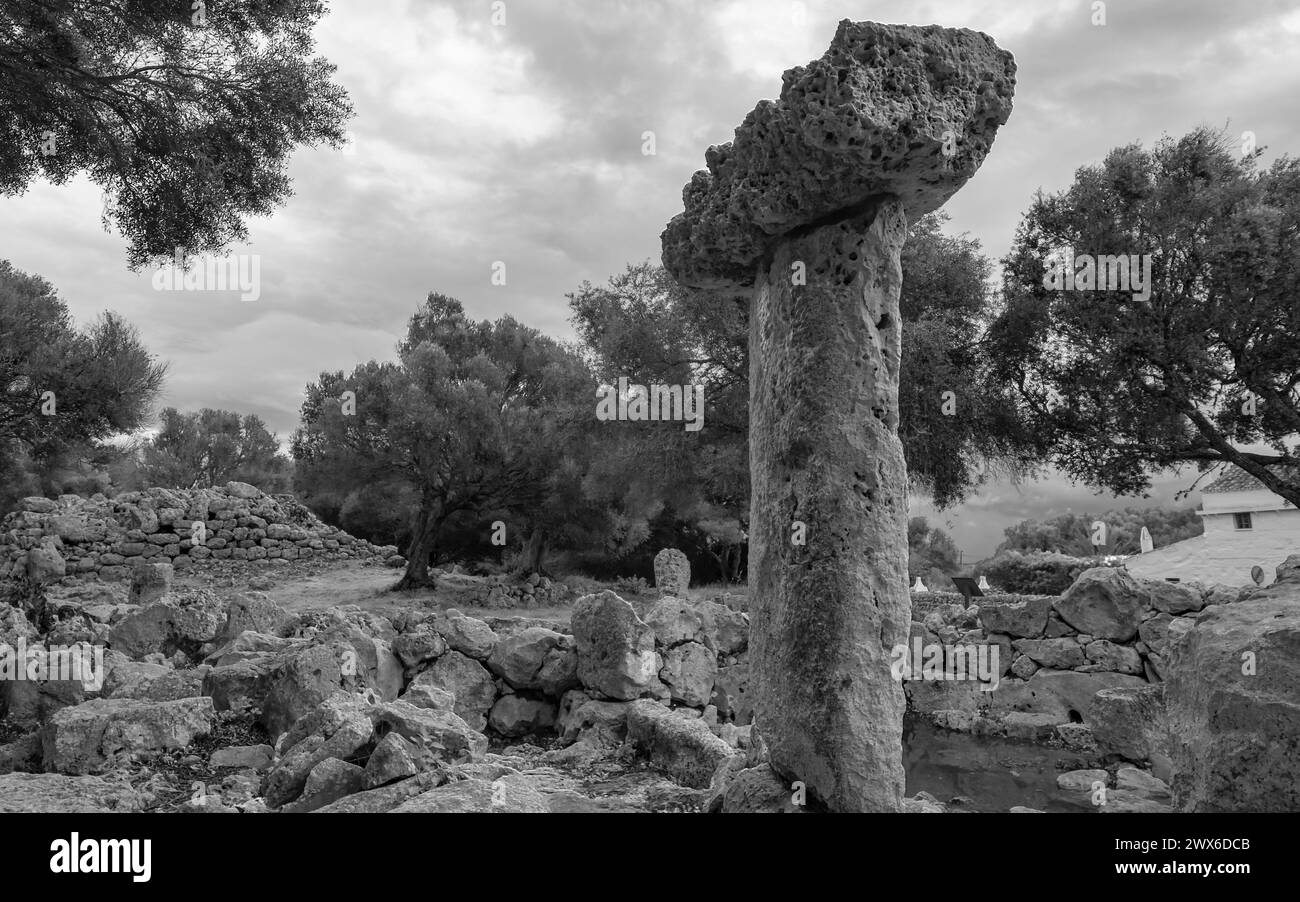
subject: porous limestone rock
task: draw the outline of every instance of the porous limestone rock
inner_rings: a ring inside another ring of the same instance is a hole
[[[910,618],[906,565],[907,478],[898,428],[900,254],[909,221],[938,208],[975,173],[1011,108],[1015,66],[988,36],[968,30],[845,22],[821,59],[786,72],[779,100],[761,102],[736,131],[733,143],[708,149],[706,163],[683,192],[684,209],[662,233],[663,265],[684,286],[717,292],[720,304],[750,294],[751,642],[758,713],[778,777],[804,782],[812,796],[834,811],[898,811],[902,804],[902,687],[890,676],[891,650],[906,640]],[[802,525],[803,545],[790,541],[794,525]]]

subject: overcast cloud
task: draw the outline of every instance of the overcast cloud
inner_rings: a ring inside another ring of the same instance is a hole
[[[261,255],[262,297],[246,304],[235,294],[156,292],[149,272],[128,272],[122,237],[102,230],[100,193],[85,179],[60,187],[36,185],[22,198],[0,200],[0,257],[52,281],[80,321],[114,308],[139,326],[149,347],[172,364],[163,404],[190,410],[209,405],[256,413],[284,438],[295,426],[303,387],[323,370],[348,369],[364,359],[390,357],[408,317],[430,289],[457,296],[476,319],[511,315],[554,336],[570,337],[565,296],[584,280],[602,282],[629,262],[659,258],[659,232],[681,205],[681,191],[709,144],[723,142],[759,99],[777,96],[782,71],[821,55],[841,18],[968,27],[988,33],[1014,54],[1019,68],[1015,109],[979,174],[946,206],[952,230],[977,236],[991,257],[1002,256],[1035,190],[1064,188],[1077,167],[1099,160],[1115,145],[1182,134],[1200,124],[1255,131],[1268,159],[1300,148],[1299,4],[1295,2],[1109,2],[1104,27],[1094,27],[1089,2],[883,2],[506,0],[506,27],[493,26],[489,0],[336,0],[318,30],[319,51],[333,61],[357,108],[349,151],[300,149],[290,166],[297,194],[275,215],[251,223],[249,245],[230,250]],[[969,505],[941,514],[969,559],[989,554],[1006,526],[1026,517],[1126,505],[1055,479],[1021,486],[995,486]],[[1191,474],[1161,485],[1159,502],[1192,481]],[[507,263],[507,285],[489,283],[495,260]],[[642,155],[642,133],[655,132],[657,156]]]

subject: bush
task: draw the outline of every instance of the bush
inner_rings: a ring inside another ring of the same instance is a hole
[[[985,575],[991,584],[1007,593],[1027,595],[1059,595],[1065,592],[1080,574],[1087,569],[1106,565],[1102,558],[1080,558],[1053,552],[1028,552],[1007,551],[976,567],[976,575]]]

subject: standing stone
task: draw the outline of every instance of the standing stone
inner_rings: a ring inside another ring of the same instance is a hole
[[[663,596],[684,597],[690,582],[690,564],[685,554],[678,549],[664,548],[656,555],[653,561],[655,584]]]
[[[672,219],[662,237],[664,266],[681,285],[717,293],[719,304],[749,296],[751,515],[749,566],[753,623],[751,646],[759,718],[776,773],[787,782],[798,780],[830,810],[898,811],[902,804],[902,689],[890,674],[891,650],[907,638],[910,609],[906,568],[907,479],[898,429],[900,254],[909,222],[939,207],[976,171],[1010,112],[1015,63],[985,35],[967,30],[844,22],[823,58],[785,72],[780,100],[760,102],[736,131],[734,143],[708,148],[706,164],[683,191],[685,211]]]

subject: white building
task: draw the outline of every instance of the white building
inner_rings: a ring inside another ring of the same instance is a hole
[[[1126,566],[1130,573],[1141,578],[1192,580],[1236,586],[1250,584],[1252,567],[1259,566],[1264,572],[1264,585],[1274,580],[1274,569],[1291,554],[1300,553],[1300,511],[1294,505],[1267,489],[1256,479],[1234,465],[1202,491],[1203,535],[1171,544],[1127,559]]]

